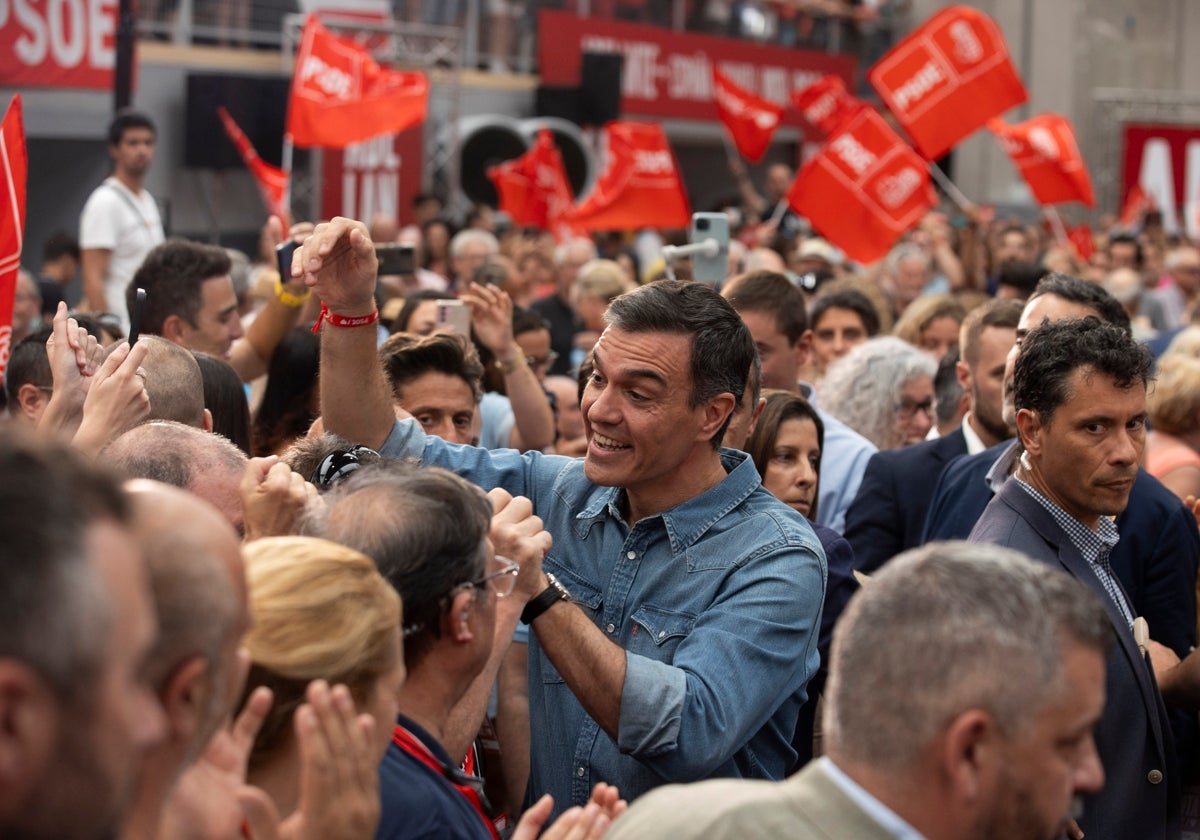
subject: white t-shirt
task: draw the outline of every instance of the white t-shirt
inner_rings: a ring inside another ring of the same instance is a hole
[[[136,195],[114,177],[109,177],[91,194],[82,211],[80,221],[80,249],[105,249],[111,251],[104,284],[107,311],[118,316],[127,331],[129,326],[125,295],[126,286],[150,250],[164,241],[165,237],[157,204],[146,189]]]

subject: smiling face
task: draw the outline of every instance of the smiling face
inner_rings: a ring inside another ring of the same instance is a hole
[[[812,420],[806,417],[798,417],[786,420],[780,424],[772,451],[763,476],[763,486],[777,498],[805,516],[809,516],[817,493],[818,469],[820,458],[820,448],[816,426]]]
[[[1022,442],[1029,454],[1032,465],[1031,484],[1080,522],[1094,529],[1100,516],[1114,516],[1125,510],[1145,444],[1145,382],[1136,381],[1129,387],[1120,389],[1109,375],[1084,367],[1073,371],[1067,386],[1067,399],[1056,409],[1047,423],[1036,410],[1022,409],[1016,415]]]
[[[691,337],[682,333],[630,332],[609,326],[598,341],[593,351],[594,371],[586,387],[582,402],[587,448],[584,474],[599,485],[624,487],[631,510],[644,515],[659,512],[696,495],[700,488],[691,479],[713,465],[716,454],[710,441],[733,408],[733,395],[723,394],[698,407],[690,407],[692,385],[690,369]]]

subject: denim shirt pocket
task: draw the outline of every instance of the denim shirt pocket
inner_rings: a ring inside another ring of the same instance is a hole
[[[667,610],[648,604],[644,604],[636,609],[630,617],[634,625],[628,649],[632,652],[660,662],[672,662],[676,647],[691,633],[697,617],[689,613]]]
[[[587,615],[594,624],[598,624],[603,600],[603,593],[599,588],[557,562],[548,554],[543,561],[543,567],[545,571],[554,575],[570,594],[572,602]],[[542,675],[544,683],[562,683],[563,679],[543,653]]]

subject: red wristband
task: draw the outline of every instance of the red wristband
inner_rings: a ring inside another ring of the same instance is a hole
[[[326,321],[333,326],[341,328],[349,328],[366,326],[374,324],[379,318],[378,308],[368,315],[347,317],[331,312],[323,301],[321,312],[313,328],[314,335],[319,332],[322,320]]]

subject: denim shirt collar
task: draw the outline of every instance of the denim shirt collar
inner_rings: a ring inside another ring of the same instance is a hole
[[[706,491],[663,512],[647,517],[642,522],[661,517],[674,554],[681,554],[698,541],[713,524],[739,505],[762,484],[754,463],[745,452],[722,447],[720,457],[727,474],[723,480]],[[607,515],[623,521],[620,505],[625,489],[618,487],[597,487],[584,507],[575,517],[575,527],[581,538],[585,537],[590,527]]]

